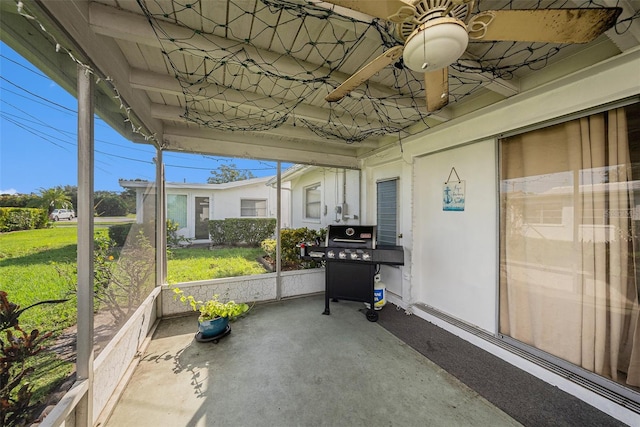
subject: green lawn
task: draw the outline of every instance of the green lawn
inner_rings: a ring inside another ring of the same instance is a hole
[[[0,234],[0,288],[8,293],[10,300],[24,307],[42,300],[70,298],[67,303],[47,306],[39,306],[25,312],[21,317],[22,327],[58,332],[75,323],[76,305],[70,290],[73,284],[59,275],[54,265],[73,271],[76,261],[76,227],[56,224],[53,228]],[[225,277],[233,277],[266,273],[264,268],[255,260],[265,253],[259,248],[235,248],[211,250],[204,248],[186,248],[171,251],[168,261],[168,283],[172,284],[189,281],[194,281]],[[107,225],[96,225],[96,233],[107,233]]]
[[[73,284],[67,279],[60,276],[55,266],[75,273],[77,245],[77,228],[75,223],[55,223],[53,228],[5,233],[0,233],[0,289],[7,292],[10,301],[24,307],[42,300],[70,298],[67,302],[53,305],[41,305],[25,311],[20,317],[20,326],[27,331],[38,329],[42,332],[52,332],[54,337],[58,336],[64,329],[76,323],[76,302],[72,292]],[[168,262],[168,281],[171,283],[266,273],[264,269],[255,259],[264,254],[260,248],[238,248],[214,250],[193,248],[172,250]],[[30,379],[33,385],[34,398],[38,400],[47,396],[50,390],[66,378],[73,368],[71,363],[63,362],[49,351],[40,354],[34,362],[37,370]],[[107,233],[108,224],[95,224],[95,234]]]
[[[24,307],[42,300],[69,298],[70,285],[58,274],[51,262],[72,268],[76,265],[76,228],[56,228],[16,232],[0,234],[0,289],[7,292],[10,301]],[[37,328],[42,332],[53,332],[54,337],[58,335],[67,327],[76,323],[76,311],[75,300],[71,297],[69,301],[61,304],[37,306],[24,312],[20,317],[20,326],[27,332]],[[34,391],[33,401],[39,401],[48,395],[50,391],[66,378],[73,371],[73,363],[64,362],[51,352],[42,352],[30,362],[36,369],[30,379]]]
[[[189,281],[196,281],[217,278],[261,274],[266,272],[262,265],[255,260],[265,253],[259,248],[234,248],[210,250],[206,248],[194,248],[192,249],[179,249],[172,251],[167,264],[167,283],[172,284]]]
[[[63,268],[73,269],[76,263],[76,228],[55,227],[48,229],[32,230],[0,234],[0,288],[8,293],[10,300],[24,307],[42,300],[70,298],[71,284],[59,275],[52,263],[58,264]],[[27,311],[21,316],[20,321],[24,329],[36,328],[49,331],[57,332],[75,323],[76,303],[71,300],[67,303],[47,306],[39,306]],[[106,230],[96,230],[102,233]]]

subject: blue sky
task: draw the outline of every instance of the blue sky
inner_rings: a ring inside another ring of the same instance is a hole
[[[68,185],[77,185],[77,100],[9,47],[0,41],[0,193],[38,193],[40,189]],[[155,167],[151,159],[155,156],[155,150],[151,145],[133,143],[124,138],[96,116],[95,127],[95,190],[122,191],[118,179],[155,179]],[[205,183],[213,170],[222,164],[235,163],[239,169],[249,169],[254,176],[276,175],[276,163],[190,154],[166,152],[164,158],[167,182],[182,182]]]

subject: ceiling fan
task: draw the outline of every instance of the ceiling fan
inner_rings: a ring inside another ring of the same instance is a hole
[[[402,57],[405,65],[411,70],[424,73],[427,111],[432,112],[440,109],[448,104],[448,66],[458,60],[466,50],[469,39],[480,41],[507,41],[557,43],[568,44],[589,42],[613,26],[621,12],[622,8],[592,8],[500,10],[488,10],[472,15],[475,0],[323,0],[328,3],[347,8],[395,23],[397,36],[405,44],[392,47],[367,64],[324,98],[332,103],[341,99],[376,73]]]

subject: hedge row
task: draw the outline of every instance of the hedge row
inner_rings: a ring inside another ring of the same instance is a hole
[[[48,226],[48,213],[46,210],[37,208],[24,208],[2,207],[0,209],[0,232],[6,232],[44,228]]]
[[[155,223],[152,221],[143,224],[133,223],[128,223],[118,224],[110,226],[108,230],[109,238],[115,242],[116,247],[124,247],[127,241],[128,236],[136,237],[142,231],[151,244],[155,246]],[[137,237],[133,240],[134,244],[137,240]]]
[[[246,245],[256,247],[264,240],[274,236],[276,224],[276,219],[272,218],[229,218],[222,220],[209,220],[209,232],[212,245]]]

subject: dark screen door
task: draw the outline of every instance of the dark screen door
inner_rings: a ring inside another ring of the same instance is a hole
[[[195,239],[208,239],[209,237],[208,225],[209,219],[209,197],[195,197]]]

